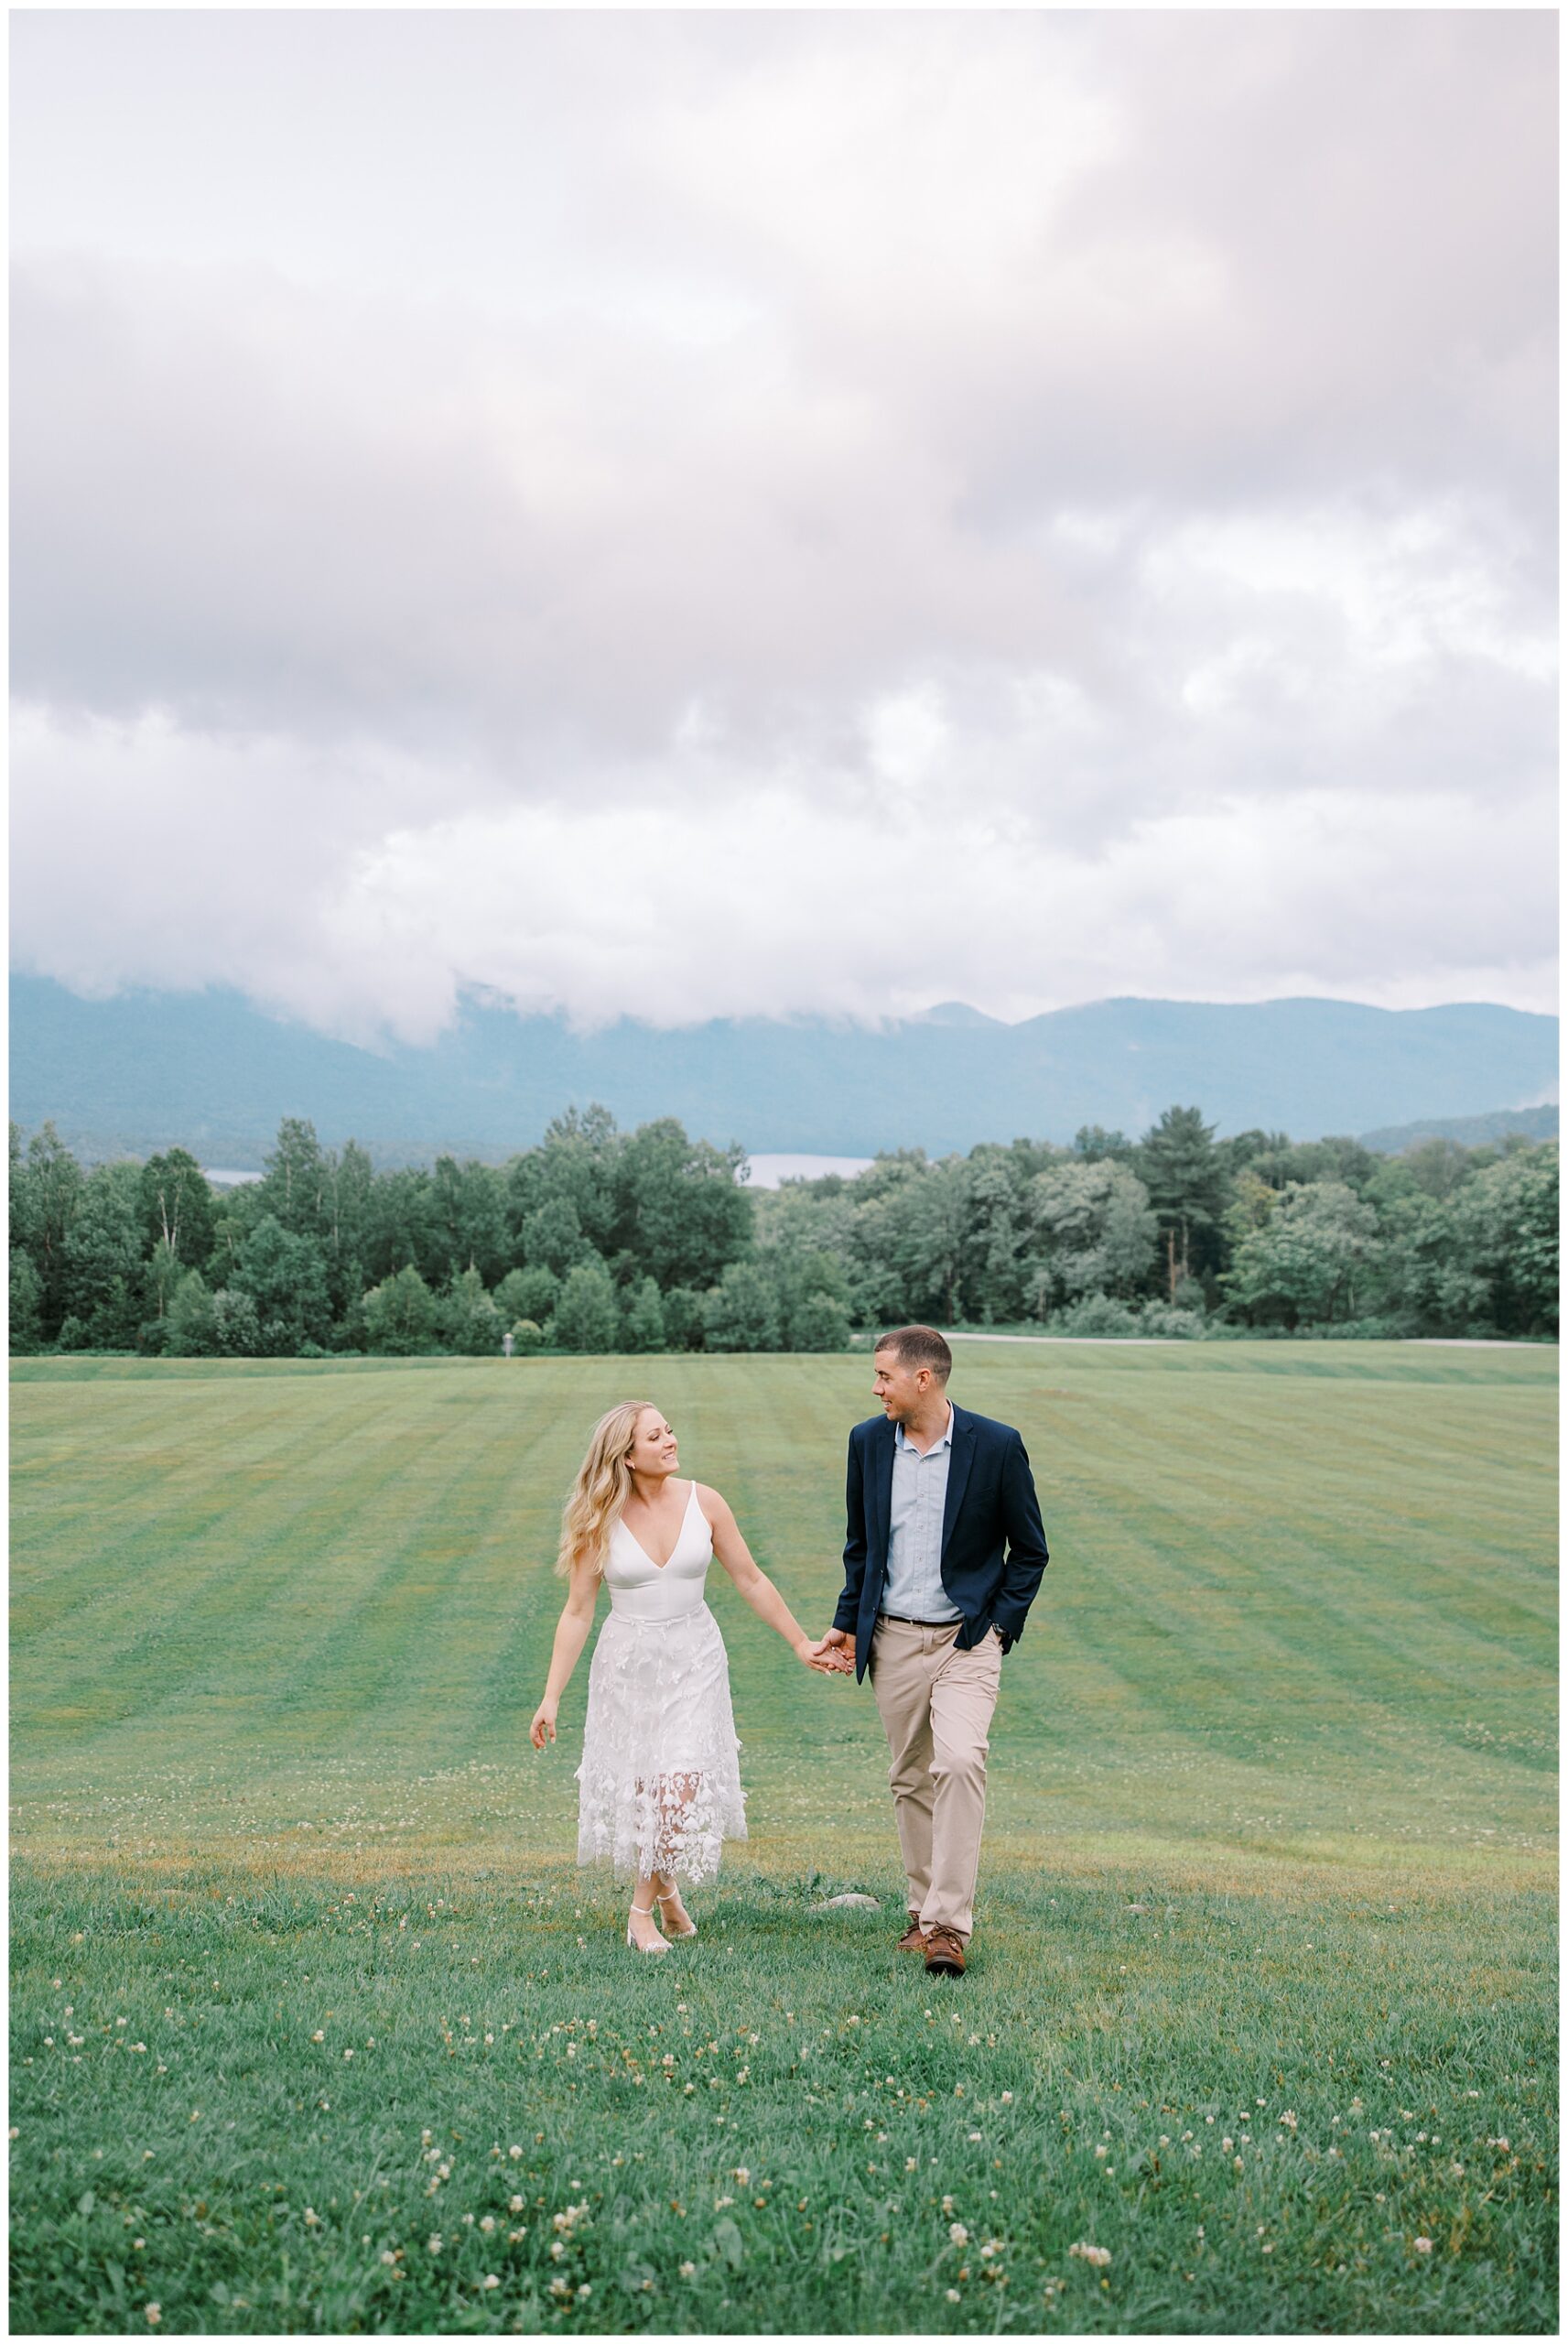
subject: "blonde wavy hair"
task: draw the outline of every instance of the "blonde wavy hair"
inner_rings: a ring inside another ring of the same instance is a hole
[[[597,1424],[563,1512],[561,1537],[556,1568],[558,1576],[569,1578],[579,1562],[591,1559],[597,1575],[601,1574],[611,1532],[622,1515],[632,1489],[632,1473],[629,1460],[640,1416],[650,1409],[658,1414],[655,1403],[640,1401],[621,1403],[607,1412]]]

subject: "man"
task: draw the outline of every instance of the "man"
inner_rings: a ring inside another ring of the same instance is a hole
[[[883,1414],[854,1427],[849,1439],[845,1583],[833,1624],[816,1649],[871,1677],[892,1756],[890,1778],[908,1889],[909,1925],[899,1949],[922,1953],[928,1972],[961,1976],[966,1965],[983,1817],[989,1728],[999,1687],[1002,1656],[1017,1642],[1049,1557],[1027,1454],[1017,1430],[952,1405],[946,1394],[953,1359],[946,1340],[935,1329],[912,1325],[881,1336],[875,1346],[873,1390]]]

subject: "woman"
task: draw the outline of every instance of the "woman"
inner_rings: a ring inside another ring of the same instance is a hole
[[[665,1953],[670,1939],[697,1934],[680,1897],[677,1876],[695,1883],[717,1872],[723,1839],[746,1837],[725,1647],[703,1597],[708,1567],[715,1554],[752,1611],[783,1635],[805,1665],[822,1669],[823,1660],[749,1552],[729,1505],[712,1488],[676,1480],[677,1439],[659,1410],[650,1403],[626,1403],[610,1410],[598,1424],[564,1512],[557,1570],[571,1585],[556,1633],[544,1699],[532,1720],[531,1741],[537,1751],[555,1740],[558,1704],[590,1630],[600,1577],[609,1584],[611,1608],[591,1661],[580,1782],[579,1864],[609,1858],[616,1876],[634,1876],[626,1943],[645,1953]]]

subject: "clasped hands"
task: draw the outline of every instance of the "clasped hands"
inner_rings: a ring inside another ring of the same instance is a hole
[[[809,1667],[823,1674],[852,1674],[855,1666],[856,1640],[854,1634],[836,1628],[829,1630],[815,1643],[799,1649],[801,1657]]]

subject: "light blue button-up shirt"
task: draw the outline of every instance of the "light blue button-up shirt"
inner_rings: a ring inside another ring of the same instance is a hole
[[[954,1416],[950,1402],[946,1427],[933,1447],[923,1454],[906,1437],[902,1424],[896,1425],[892,1487],[888,1568],[881,1603],[884,1611],[920,1621],[945,1622],[963,1617],[943,1585],[940,1571],[944,1514],[951,1456]]]

